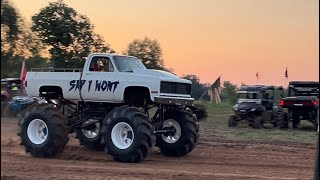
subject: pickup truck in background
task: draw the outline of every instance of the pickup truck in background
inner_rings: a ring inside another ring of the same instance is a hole
[[[319,99],[319,82],[309,81],[293,81],[289,83],[288,92],[288,96],[280,101],[280,106],[288,109],[288,120],[281,123],[282,128],[287,128],[290,120],[293,128],[297,128],[299,125],[301,120],[309,120],[314,125],[314,129],[317,130],[318,124],[317,115],[318,117]]]
[[[114,157],[115,161],[128,162],[141,162],[147,155],[148,151],[153,145],[158,146],[163,154],[169,156],[183,156],[189,153],[197,146],[199,137],[199,125],[192,112],[192,105],[194,100],[191,96],[191,81],[179,77],[171,73],[159,70],[147,69],[137,57],[100,53],[102,54],[90,54],[87,58],[83,69],[34,69],[26,75],[26,93],[30,96],[37,96],[45,99],[47,103],[35,105],[19,122],[19,134],[22,144],[29,153],[36,157],[52,157],[62,152],[68,141],[68,134],[75,132],[80,144],[91,149],[99,150],[103,149]],[[149,112],[150,108],[156,108],[150,116]]]

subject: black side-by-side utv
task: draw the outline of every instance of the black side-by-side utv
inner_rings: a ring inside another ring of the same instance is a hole
[[[237,103],[233,107],[234,113],[236,114],[230,116],[228,122],[228,126],[231,127],[237,126],[239,123],[244,122],[248,123],[248,125],[254,128],[259,129],[263,127],[267,123],[271,123],[275,127],[277,127],[279,122],[284,118],[287,118],[281,107],[278,105],[280,100],[284,95],[282,87],[258,85],[254,85],[252,86],[243,86],[238,90],[237,95]]]
[[[289,122],[292,122],[292,128],[298,128],[301,120],[307,120],[311,122],[314,126],[314,130],[317,130],[318,124],[317,118],[318,114],[319,102],[319,82],[309,81],[290,81],[288,89],[288,94],[286,98],[281,99],[280,104],[282,107],[288,110],[289,119],[285,120],[280,123],[280,127],[284,129],[288,127]]]

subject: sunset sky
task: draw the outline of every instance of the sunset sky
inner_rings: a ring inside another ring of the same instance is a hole
[[[95,32],[103,36],[105,40],[116,52],[121,54],[132,40],[137,38],[141,39],[147,36],[152,39],[158,40],[163,51],[163,56],[166,67],[173,68],[175,73],[179,75],[188,74],[194,74],[198,76],[202,83],[212,82],[222,73],[221,80],[228,80],[239,85],[243,83],[248,84],[270,84],[287,86],[288,82],[284,75],[286,67],[288,67],[289,80],[319,80],[319,0],[156,0],[64,0],[64,2],[80,13],[86,15],[95,26]],[[31,16],[37,13],[51,1],[47,0],[11,0],[27,21],[31,22]],[[255,73],[259,72],[260,79],[258,82]]]

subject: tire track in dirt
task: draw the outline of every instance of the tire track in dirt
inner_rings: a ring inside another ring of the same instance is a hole
[[[89,150],[79,145],[78,141],[71,137],[63,153],[57,157],[48,159],[34,158],[24,152],[24,148],[19,145],[19,140],[14,131],[16,127],[11,124],[4,124],[5,129],[1,134],[1,179],[109,179],[200,179],[287,179],[311,179],[313,174],[315,146],[307,144],[283,144],[245,141],[215,140],[204,137],[200,138],[200,143],[196,149],[187,156],[174,158],[162,156],[157,148],[152,149],[145,161],[141,163],[133,164],[119,163],[114,161],[111,155],[96,151]]]

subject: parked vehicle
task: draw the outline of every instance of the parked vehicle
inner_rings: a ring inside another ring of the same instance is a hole
[[[237,126],[239,123],[244,122],[250,126],[254,128],[258,129],[262,128],[265,123],[271,123],[275,127],[277,127],[280,120],[285,118],[285,114],[282,109],[282,108],[277,105],[279,102],[281,95],[283,98],[283,88],[281,87],[257,85],[251,86],[242,86],[237,93],[237,102],[233,108],[235,114],[230,116],[228,122],[228,126],[231,127]]]
[[[14,96],[7,104],[1,114],[2,117],[20,117],[24,115],[28,109],[34,106],[45,102],[43,99],[34,97],[24,96]]]
[[[318,125],[317,116],[318,116],[319,100],[319,82],[307,81],[293,81],[289,83],[288,92],[288,96],[280,101],[280,105],[288,110],[288,114],[289,118],[288,120],[284,119],[281,123],[281,128],[288,128],[288,123],[292,122],[292,128],[298,128],[301,120],[309,120],[314,126],[315,131]]]
[[[1,79],[1,114],[8,104],[9,101],[11,101],[12,97],[19,95],[21,95],[21,80],[18,78],[3,78],[5,79]]]

